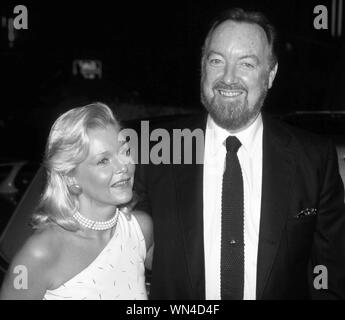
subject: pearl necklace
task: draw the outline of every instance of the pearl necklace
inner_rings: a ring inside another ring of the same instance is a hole
[[[117,223],[120,210],[117,208],[114,216],[110,219],[106,221],[95,221],[87,218],[83,216],[77,211],[73,216],[74,219],[78,221],[81,225],[89,229],[96,230],[105,230],[113,228]]]

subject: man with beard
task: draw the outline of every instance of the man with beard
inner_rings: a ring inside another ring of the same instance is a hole
[[[290,127],[270,118],[261,111],[267,93],[273,83],[278,67],[275,45],[276,39],[275,30],[263,14],[234,8],[214,23],[204,43],[202,58],[201,100],[209,114],[204,118],[191,118],[171,124],[169,128],[202,128],[205,132],[205,139],[203,164],[142,165],[137,168],[134,187],[142,198],[139,207],[153,215],[155,245],[150,299],[328,299],[345,298],[345,232],[344,189],[338,170],[337,156],[334,147],[328,140]]]

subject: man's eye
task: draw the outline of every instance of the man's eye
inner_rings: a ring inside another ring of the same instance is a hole
[[[102,160],[98,161],[97,165],[104,165],[108,163],[109,161],[109,159],[107,158],[103,158]]]
[[[243,62],[242,65],[247,68],[251,68],[250,69],[254,68],[254,65],[250,63],[247,62]]]

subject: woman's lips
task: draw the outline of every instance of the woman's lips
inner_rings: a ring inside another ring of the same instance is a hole
[[[127,186],[130,182],[131,179],[129,178],[124,178],[126,179],[122,179],[111,185],[111,187],[120,187]]]

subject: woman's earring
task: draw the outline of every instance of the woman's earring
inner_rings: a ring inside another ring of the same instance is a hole
[[[82,192],[82,188],[77,184],[73,184],[69,186],[68,187],[68,188],[71,194],[76,195],[74,196],[79,196]]]

